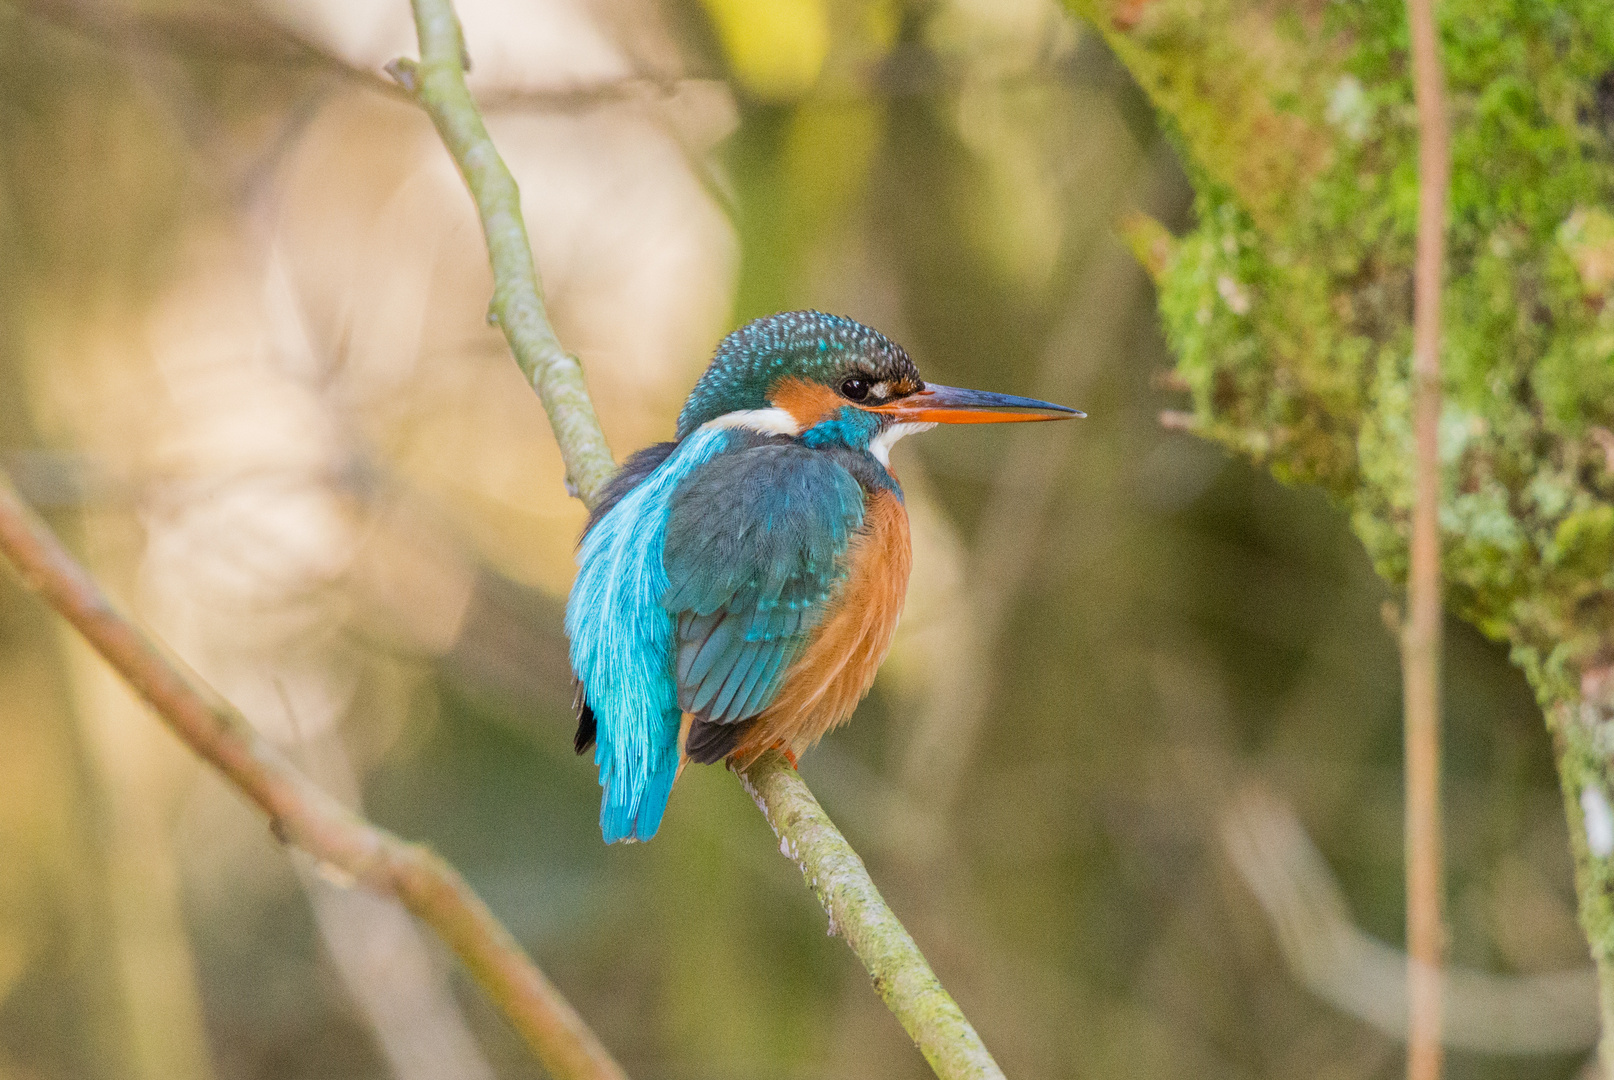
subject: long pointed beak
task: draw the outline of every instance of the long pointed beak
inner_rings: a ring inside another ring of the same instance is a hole
[[[1081,411],[1035,399],[939,385],[929,384],[923,390],[883,405],[866,407],[867,411],[895,416],[906,422],[967,424],[974,423],[1030,422],[1086,417]]]

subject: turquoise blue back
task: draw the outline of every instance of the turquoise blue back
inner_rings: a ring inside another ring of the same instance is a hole
[[[678,769],[680,708],[670,665],[675,631],[674,618],[660,603],[669,585],[663,557],[669,503],[679,482],[726,446],[727,431],[699,431],[683,441],[665,462],[634,488],[588,532],[578,552],[580,571],[567,604],[566,624],[572,669],[585,689],[599,723],[595,758],[603,791],[600,823],[606,842],[648,840],[657,831]]]
[[[876,332],[847,319],[816,312],[791,312],[756,321],[726,337],[680,414],[677,445],[660,444],[634,456],[614,480],[578,551],[579,573],[568,601],[566,621],[572,669],[580,684],[578,752],[593,738],[602,793],[601,826],[606,842],[649,840],[659,827],[680,764],[679,723],[685,711],[693,718],[688,751],[693,760],[714,763],[733,751],[744,730],[776,697],[793,661],[809,645],[844,578],[850,541],[864,521],[866,493],[885,489],[901,496],[894,479],[868,448],[885,424],[880,415],[845,404],[793,438],[733,427],[705,427],[722,416],[770,407],[770,393],[781,378],[809,379],[836,388],[849,370],[867,381],[922,385],[907,353]]]
[[[607,842],[650,839],[659,825],[679,765],[681,713],[695,717],[688,752],[696,761],[715,762],[732,750],[746,722],[762,713],[778,692],[790,664],[813,636],[844,574],[849,541],[863,522],[865,488],[892,485],[889,475],[869,455],[825,440],[816,448],[739,429],[697,430],[606,509],[586,535],[579,552],[580,571],[566,610],[572,662],[592,724],[602,793],[601,827]],[[630,484],[636,472],[631,463],[622,480]]]

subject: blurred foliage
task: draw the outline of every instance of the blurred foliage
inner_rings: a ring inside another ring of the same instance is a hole
[[[665,5],[461,5],[499,139],[518,170],[561,336],[581,350],[618,455],[665,434],[707,351],[732,323],[771,310],[816,305],[885,329],[938,381],[1069,399],[1093,419],[1039,430],[938,432],[898,450],[919,549],[902,641],[858,719],[803,761],[807,776],[1011,1076],[1384,1077],[1400,1071],[1397,1044],[1297,989],[1255,904],[1216,846],[1215,817],[1241,785],[1256,780],[1292,801],[1338,874],[1361,926],[1388,942],[1402,937],[1399,670],[1378,610],[1387,593],[1336,507],[1157,423],[1169,358],[1146,281],[1113,231],[1130,210],[1189,233],[1166,289],[1169,331],[1182,338],[1189,286],[1213,308],[1187,364],[1239,364],[1270,344],[1217,288],[1224,271],[1260,305],[1267,273],[1304,274],[1241,238],[1282,210],[1194,197],[1139,88],[1103,40],[1044,1]],[[425,123],[354,76],[407,45],[407,25],[312,4],[123,7],[0,3],[0,456],[120,596],[323,778],[386,825],[434,844],[465,872],[636,1077],[922,1077],[925,1069],[734,780],[719,769],[689,770],[654,844],[607,850],[598,841],[593,770],[573,756],[560,607],[576,525],[539,412],[488,328],[478,239]],[[327,894],[215,780],[189,767],[134,706],[114,707],[52,621],[5,575],[0,582],[0,1078],[398,1076],[312,916]],[[1448,649],[1447,778],[1453,961],[1499,972],[1537,972],[1585,964],[1552,753],[1528,688],[1495,646],[1454,624]],[[1387,192],[1404,187],[1402,101],[1363,68],[1338,111],[1400,133],[1381,152]],[[452,998],[494,1076],[536,1075],[499,1018],[456,976]],[[1606,225],[1589,210],[1572,225],[1544,210],[1530,243],[1584,278]],[[712,74],[649,93],[546,100],[541,88],[670,71]],[[1452,1077],[1568,1077],[1580,1060],[1455,1056]],[[1320,169],[1259,126],[1224,133],[1255,170]],[[1394,214],[1371,218],[1341,258],[1405,237]],[[149,1003],[195,1015],[194,1044],[151,1050],[153,1031],[184,1031]],[[132,905],[129,865],[177,883]],[[274,512],[238,515],[248,492]]]

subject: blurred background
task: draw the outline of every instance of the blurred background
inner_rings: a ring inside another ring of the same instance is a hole
[[[1143,97],[1099,39],[1046,0],[462,0],[474,88],[518,180],[558,333],[581,357],[616,455],[665,437],[720,336],[751,316],[806,306],[852,315],[892,335],[936,381],[1053,398],[1091,413],[1080,425],[936,432],[897,451],[915,531],[916,569],[897,647],[856,721],[809,754],[801,768],[1011,1077],[1374,1077],[1399,1074],[1403,935],[1399,670],[1380,607],[1391,595],[1323,495],[1285,487],[1159,421],[1177,405],[1147,279],[1115,236],[1129,210],[1187,226],[1191,192]],[[491,284],[471,204],[428,123],[378,71],[414,46],[405,0],[152,1],[0,0],[0,462],[121,601],[342,799],[453,860],[638,1078],[921,1078],[929,1073],[731,775],[718,768],[686,772],[654,844],[602,846],[594,768],[571,752],[570,688],[560,616],[581,521],[540,408],[484,315]],[[536,1078],[540,1070],[441,947],[391,903],[348,888],[276,845],[260,817],[186,753],[6,571],[0,574],[0,1079]],[[1525,682],[1499,647],[1452,623],[1447,652],[1446,760],[1453,1077],[1586,1077],[1596,1021],[1548,738]]]

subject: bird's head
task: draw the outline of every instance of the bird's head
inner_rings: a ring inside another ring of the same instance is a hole
[[[1080,417],[1082,412],[1034,399],[927,384],[905,351],[880,333],[848,318],[811,311],[783,313],[756,320],[727,336],[680,413],[677,435],[681,439],[706,426],[735,427],[800,438],[809,445],[838,445],[869,452],[886,465],[890,446],[902,436],[942,423],[1022,422]]]

